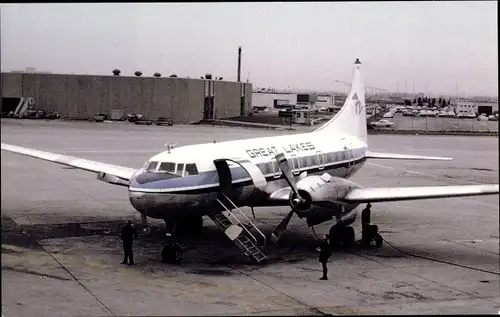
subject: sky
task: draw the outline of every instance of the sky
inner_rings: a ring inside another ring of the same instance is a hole
[[[497,1],[440,1],[436,2],[394,2],[220,3],[183,3],[5,4],[0,5],[0,25],[1,71],[22,70],[28,66],[55,73],[111,75],[114,68],[120,69],[123,75],[131,75],[138,70],[149,76],[156,72],[166,76],[174,73],[181,77],[199,78],[207,73],[229,80],[237,80],[237,47],[242,46],[242,80],[248,80],[256,87],[263,87],[323,90],[344,90],[346,85],[336,81],[351,82],[354,59],[361,59],[365,85],[396,92],[418,92],[424,92],[433,95],[467,95],[497,96],[498,84]]]

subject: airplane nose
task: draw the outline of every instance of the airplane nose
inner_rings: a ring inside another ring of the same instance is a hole
[[[129,191],[129,198],[130,202],[135,209],[140,212],[144,212],[148,209],[148,205],[150,205],[150,202],[148,202],[148,198],[145,193],[141,192],[137,192]]]

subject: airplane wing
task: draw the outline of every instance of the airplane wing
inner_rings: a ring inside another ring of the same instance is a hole
[[[442,198],[471,196],[499,194],[499,184],[486,184],[484,185],[467,185],[449,186],[451,185],[439,186],[407,187],[363,188],[350,190],[343,199],[338,200],[346,203],[368,203],[383,202]],[[289,186],[278,190],[272,193],[269,198],[272,201],[281,201],[285,202],[289,200],[291,190]]]
[[[128,182],[132,176],[136,171],[135,169],[121,166],[104,163],[71,156],[63,155],[47,152],[32,149],[1,143],[1,150],[3,150],[31,157],[48,161],[63,165],[68,166],[87,171],[98,173],[98,179],[102,180],[115,185],[128,186]]]
[[[347,203],[365,203],[412,200],[425,199],[430,199],[454,197],[499,194],[499,184],[487,184],[483,185],[470,185],[448,186],[435,186],[413,187],[371,188],[351,189],[342,200]]]
[[[390,159],[411,160],[437,160],[448,161],[453,160],[453,158],[443,157],[426,156],[414,155],[399,154],[391,153],[387,153],[377,152],[367,151],[365,155],[366,158],[381,159]]]

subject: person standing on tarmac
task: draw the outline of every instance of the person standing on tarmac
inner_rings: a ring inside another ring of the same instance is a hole
[[[321,280],[328,280],[328,273],[327,262],[331,255],[331,247],[329,237],[327,234],[324,239],[321,240],[320,247],[318,248],[320,253],[319,257],[319,261],[322,265],[323,275],[320,279]]]
[[[121,240],[123,241],[124,259],[121,263],[122,264],[127,264],[127,259],[128,261],[128,265],[134,265],[133,254],[132,248],[134,240],[138,239],[137,238],[137,231],[130,220],[128,220],[122,230],[121,235]]]
[[[364,209],[362,211],[362,240],[365,240],[369,238],[370,236],[370,227],[371,219],[370,221],[371,209],[371,205],[369,202]]]

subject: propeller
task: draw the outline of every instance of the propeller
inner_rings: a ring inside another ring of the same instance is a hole
[[[292,171],[284,154],[280,153],[275,157],[279,166],[283,173],[286,181],[289,185],[291,189],[294,194],[294,198],[292,200],[292,208],[286,216],[278,225],[272,233],[271,238],[274,243],[278,241],[285,230],[292,217],[296,210],[297,206],[305,201],[303,197],[301,197],[299,193],[294,179],[292,173]]]
[[[288,184],[292,190],[293,194],[291,202],[292,207],[289,213],[285,217],[278,225],[272,233],[271,240],[275,243],[279,240],[282,234],[286,229],[294,213],[296,213],[298,207],[303,204],[311,203],[310,197],[302,197],[299,192],[294,178],[292,172],[292,171],[284,154],[282,153],[275,156],[277,161],[278,165],[282,171],[285,179]],[[327,207],[334,205],[339,205],[343,208],[347,207],[349,204],[345,202],[337,200],[332,201],[330,200],[328,201],[315,201],[314,203],[317,205]],[[326,182],[330,181],[331,176],[326,173],[322,176]],[[351,216],[352,212],[347,215],[343,215],[342,220],[343,220]],[[302,178],[306,176],[306,174],[300,176]]]

